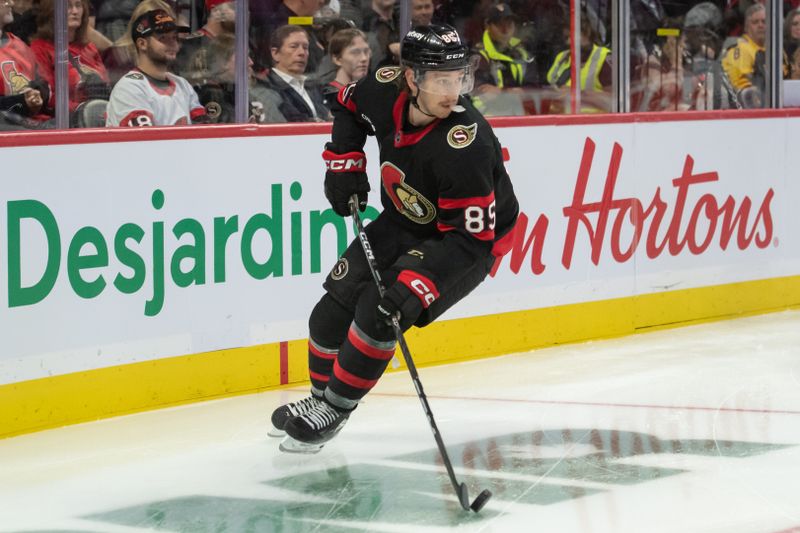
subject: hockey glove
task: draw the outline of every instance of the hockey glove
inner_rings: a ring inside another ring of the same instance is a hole
[[[356,151],[340,154],[333,151],[328,144],[322,155],[327,169],[324,188],[325,194],[335,213],[341,216],[350,216],[349,201],[354,194],[358,196],[360,212],[364,210],[367,204],[367,193],[371,190],[366,173],[366,155],[362,152]]]
[[[423,310],[427,308],[439,297],[439,293],[433,281],[421,274],[410,270],[402,270],[398,276],[396,281],[384,294],[377,307],[377,316],[379,321],[391,325],[394,316],[405,325],[409,326],[417,321]]]

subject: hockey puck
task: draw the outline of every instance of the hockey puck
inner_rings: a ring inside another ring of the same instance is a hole
[[[484,489],[475,499],[472,503],[470,507],[475,513],[478,513],[485,505],[491,497],[492,493],[488,489]]]

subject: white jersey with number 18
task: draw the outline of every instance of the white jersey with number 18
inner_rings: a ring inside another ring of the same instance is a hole
[[[106,126],[117,127],[161,126],[190,124],[199,117],[205,114],[205,109],[199,102],[197,95],[189,83],[183,78],[167,72],[167,84],[161,87],[138,69],[134,69],[121,78],[112,91],[107,109]]]

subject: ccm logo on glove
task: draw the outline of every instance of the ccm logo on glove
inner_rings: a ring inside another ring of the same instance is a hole
[[[332,151],[326,150],[323,155],[327,169],[334,172],[366,172],[366,159],[364,154],[359,152],[351,152],[344,154],[336,154]]]
[[[397,280],[407,286],[421,302],[424,308],[428,308],[439,296],[439,294],[434,283],[425,276],[409,270],[403,270],[398,276]]]

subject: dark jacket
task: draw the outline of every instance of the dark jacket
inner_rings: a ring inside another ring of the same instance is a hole
[[[271,70],[266,79],[257,82],[274,93],[278,109],[288,122],[304,122],[315,121],[314,114],[305,101],[292,87]],[[318,120],[326,121],[331,119],[329,112],[324,102],[320,87],[306,82],[305,87],[314,105]]]

